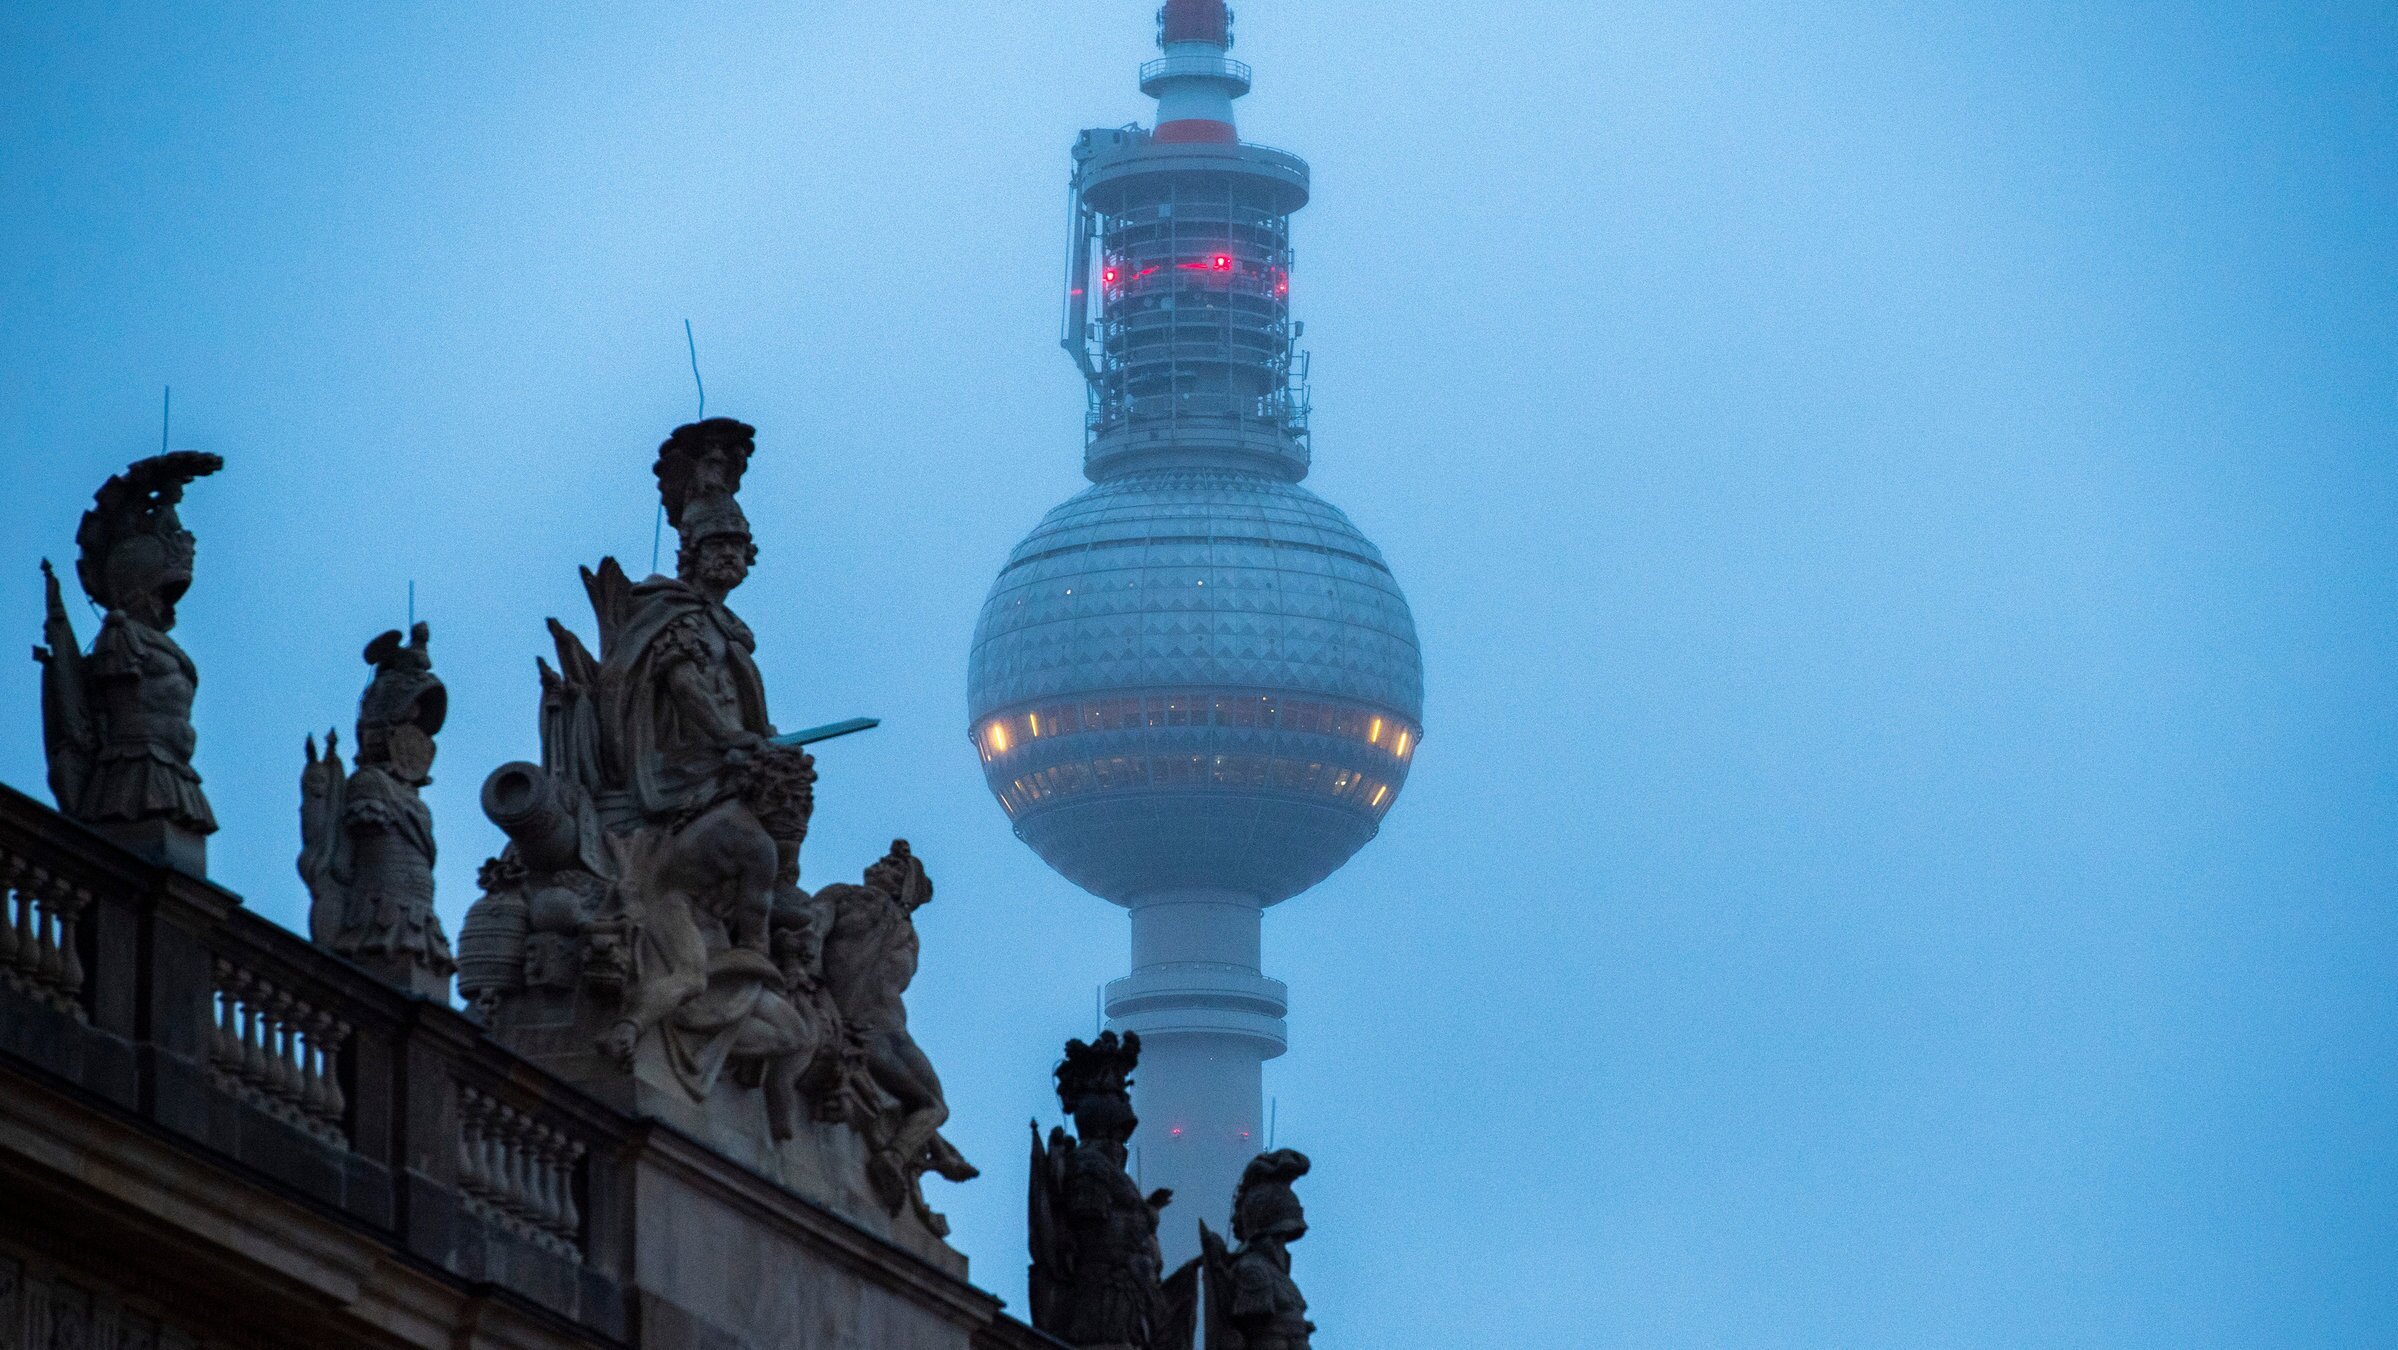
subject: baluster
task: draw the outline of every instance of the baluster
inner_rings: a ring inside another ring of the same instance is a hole
[[[531,1174],[527,1134],[529,1123],[522,1114],[510,1108],[503,1108],[502,1123],[505,1141],[507,1174],[506,1195],[512,1215],[521,1226],[531,1226],[535,1212],[530,1202]]]
[[[482,1169],[486,1184],[486,1198],[495,1208],[495,1212],[503,1212],[507,1197],[507,1161],[502,1136],[502,1108],[495,1100],[485,1097],[479,1140]]]
[[[320,1017],[314,1006],[304,1001],[295,1000],[291,1006],[290,1037],[295,1051],[296,1106],[300,1113],[300,1122],[313,1133],[320,1132],[323,1102],[322,1074],[319,1065],[319,1050],[315,1040],[315,1027]]]
[[[574,1142],[561,1130],[555,1134],[552,1158],[555,1226],[561,1237],[571,1243],[577,1232],[572,1198]]]
[[[32,990],[40,960],[39,940],[37,935],[35,894],[44,875],[41,869],[21,863],[11,889],[15,907],[14,952],[9,973],[20,986]]]
[[[546,1232],[557,1233],[561,1216],[558,1177],[556,1161],[562,1141],[561,1136],[551,1128],[537,1125],[535,1129],[537,1144],[537,1172],[536,1205],[541,1225]]]
[[[337,1137],[345,1137],[346,1101],[339,1082],[339,1056],[351,1030],[346,1023],[328,1012],[319,1015],[315,1027],[319,1057],[318,1080],[320,1087],[320,1108],[322,1117]]]
[[[478,1095],[472,1089],[460,1087],[458,1103],[458,1152],[461,1190],[470,1197],[479,1196],[482,1190],[478,1151]]]
[[[513,1186],[512,1153],[507,1142],[507,1108],[495,1100],[489,1099],[484,1124],[483,1142],[487,1171],[490,1182],[489,1200],[493,1217],[505,1226],[513,1220]]]
[[[560,1218],[556,1161],[559,1138],[553,1129],[536,1125],[537,1150],[536,1155],[536,1207],[539,1217],[538,1222],[545,1237],[554,1247]]]
[[[302,1082],[295,1043],[298,1020],[296,1013],[304,1007],[287,991],[277,990],[273,1004],[274,1039],[270,1046],[275,1077],[275,1090],[280,1106],[280,1113],[285,1119],[298,1123],[306,1120],[302,1100]]]
[[[481,1164],[486,1184],[485,1199],[494,1219],[504,1218],[507,1201],[507,1175],[505,1150],[501,1137],[504,1126],[503,1107],[489,1097],[485,1097],[478,1135],[478,1146],[481,1156]]]
[[[273,984],[262,977],[254,977],[248,1001],[255,1018],[255,1084],[259,1105],[270,1112],[276,1112],[280,1106],[281,1068],[277,1060],[280,1035],[275,1012],[277,992]]]
[[[536,1237],[545,1237],[548,1227],[545,1200],[545,1158],[542,1146],[542,1129],[528,1117],[520,1117],[518,1135],[524,1178],[524,1205],[527,1222]]]
[[[236,969],[234,976],[234,996],[240,1013],[240,1082],[244,1099],[263,1106],[265,1098],[260,1089],[267,1076],[267,1064],[261,1045],[260,1009],[258,1001],[262,991],[262,982],[245,970]]]
[[[57,940],[58,915],[51,896],[55,877],[45,869],[37,868],[33,872],[34,883],[31,897],[35,911],[36,961],[31,973],[37,992],[47,1001],[55,1001],[56,993],[63,979],[63,968]]]
[[[12,855],[0,855],[0,911],[0,977],[13,976],[21,944],[16,932],[18,907],[28,902],[20,889],[27,865],[22,859]]]
[[[576,1174],[585,1150],[583,1143],[569,1139],[564,1141],[560,1164],[560,1231],[567,1241],[579,1250],[582,1217],[574,1199],[574,1183]]]
[[[478,1192],[487,1204],[496,1198],[500,1179],[496,1166],[496,1154],[492,1146],[492,1129],[495,1104],[489,1097],[478,1092],[473,1094],[474,1108],[472,1143],[475,1155],[475,1170],[478,1182]]]
[[[242,1087],[242,1101],[246,1101],[259,1073],[258,1011],[249,1000],[249,972],[235,965],[232,982],[225,990],[225,999],[233,1003],[233,1044],[235,1048],[235,1079]]]
[[[81,996],[86,973],[80,958],[77,925],[80,915],[91,900],[91,894],[86,888],[59,886],[60,910],[59,916],[61,967],[59,990],[61,1010],[82,1018]]]
[[[316,1028],[319,1016],[313,1005],[302,1002],[296,1005],[294,1011],[294,1040],[299,1088],[298,1103],[302,1125],[313,1134],[321,1136],[323,1132],[322,1111],[323,1088]]]
[[[314,1012],[313,1006],[294,996],[286,996],[279,1008],[282,1026],[284,1071],[287,1082],[287,1102],[295,1123],[308,1125],[313,1115],[309,1092],[312,1080],[309,1071],[309,1054],[306,1041],[306,1027]]]
[[[214,961],[214,996],[218,1005],[218,1017],[212,1047],[212,1065],[229,1085],[237,1083],[240,1063],[240,1036],[238,1024],[238,1000],[234,992],[235,974],[230,963],[217,957]]]
[[[513,1113],[513,1120],[508,1120],[508,1151],[516,1162],[516,1216],[528,1235],[537,1235],[542,1229],[542,1205],[539,1198],[542,1187],[542,1160],[532,1144],[532,1123],[521,1113]]]

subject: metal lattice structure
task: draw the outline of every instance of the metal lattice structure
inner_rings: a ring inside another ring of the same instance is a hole
[[[1066,339],[1090,385],[1085,468],[1095,479],[1122,467],[1166,458],[1186,464],[1202,457],[1296,480],[1308,471],[1306,370],[1288,300],[1293,263],[1288,216],[1307,201],[1308,166],[1288,152],[1242,144],[1166,143],[1136,128],[1085,132],[1076,145],[1074,243]]]

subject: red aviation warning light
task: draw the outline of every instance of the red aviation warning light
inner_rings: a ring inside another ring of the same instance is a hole
[[[1212,260],[1213,269],[1222,272],[1232,271],[1233,261],[1229,254],[1216,254]]]

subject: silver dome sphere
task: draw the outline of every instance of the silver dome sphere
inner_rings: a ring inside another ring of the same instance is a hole
[[[1421,730],[1422,665],[1411,613],[1382,555],[1342,513],[1301,485],[1231,468],[1176,467],[1113,476],[1054,509],[1015,549],[988,596],[975,633],[969,672],[970,729],[991,786],[1023,839],[1069,880],[1118,904],[1175,892],[1232,890],[1271,905],[1316,884],[1368,841],[1401,789]]]

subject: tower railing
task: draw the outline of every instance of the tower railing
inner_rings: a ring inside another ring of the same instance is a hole
[[[1222,55],[1186,55],[1163,56],[1146,62],[1139,68],[1140,87],[1144,93],[1155,94],[1153,86],[1165,80],[1179,78],[1214,78],[1235,86],[1237,93],[1246,93],[1251,87],[1252,68],[1246,63]]]

